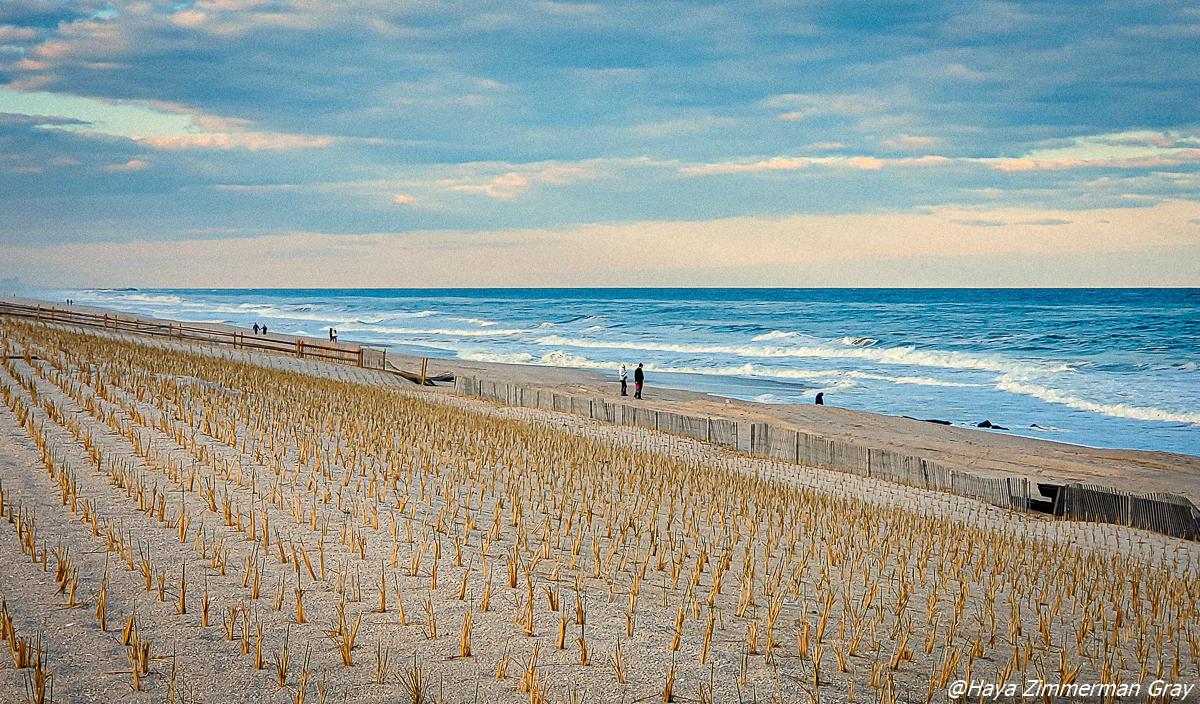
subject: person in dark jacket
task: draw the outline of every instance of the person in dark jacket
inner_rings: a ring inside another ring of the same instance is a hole
[[[643,364],[639,363],[634,373],[635,388],[634,399],[642,399],[642,392],[644,381],[644,375]]]
[[[823,392],[817,392],[815,399],[815,405],[824,405],[823,395],[824,396]]]

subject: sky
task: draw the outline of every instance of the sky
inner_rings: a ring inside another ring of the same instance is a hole
[[[205,0],[191,2],[0,0],[0,277],[53,286],[1200,286],[1200,9],[1193,1],[1031,2],[645,2]]]

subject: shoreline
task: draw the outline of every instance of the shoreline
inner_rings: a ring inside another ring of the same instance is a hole
[[[1200,504],[1200,457],[1172,452],[1091,447],[961,426],[945,426],[920,420],[825,405],[769,404],[656,385],[654,375],[649,374],[643,402],[648,409],[747,421],[756,421],[839,440],[862,443],[903,453],[933,457],[946,466],[994,476],[1023,476],[1037,482],[1097,484],[1124,491],[1175,493]],[[620,398],[616,379],[592,370],[534,365],[428,357],[428,375],[460,374],[565,392],[588,394],[612,400]],[[74,304],[68,310],[85,313],[118,315],[126,319],[165,323],[169,320],[127,313],[104,308]],[[390,351],[385,355],[392,366],[411,371],[420,369],[422,357]],[[224,333],[239,332],[252,335],[247,329],[220,323],[183,321],[193,326]],[[271,339],[329,345],[327,340],[271,333]],[[5,296],[2,301],[67,309],[63,304]],[[337,345],[349,349],[359,344],[344,338]]]

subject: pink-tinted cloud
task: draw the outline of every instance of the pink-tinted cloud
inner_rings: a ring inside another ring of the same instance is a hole
[[[335,140],[326,136],[312,136],[263,132],[232,132],[228,133],[190,134],[149,137],[132,137],[138,144],[159,150],[172,151],[195,149],[263,151],[277,151],[328,147]]]
[[[26,41],[36,37],[36,31],[29,27],[19,27],[11,25],[0,25],[0,42]]]

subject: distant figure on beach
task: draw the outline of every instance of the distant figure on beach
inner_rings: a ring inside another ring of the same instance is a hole
[[[644,381],[643,363],[639,363],[634,374],[635,388],[634,399],[642,399],[642,392]]]
[[[256,323],[254,323],[253,327],[253,331],[256,336],[259,332],[260,326]]]
[[[337,333],[336,328],[330,327],[329,332],[329,339],[332,343],[337,341]]]
[[[622,363],[620,367],[619,375],[620,387],[620,396],[627,396],[627,370],[626,365]]]
[[[815,399],[815,405],[824,405],[823,396],[823,392],[817,392]]]
[[[266,324],[263,324],[261,328],[262,334],[265,335],[267,334],[267,328]]]

